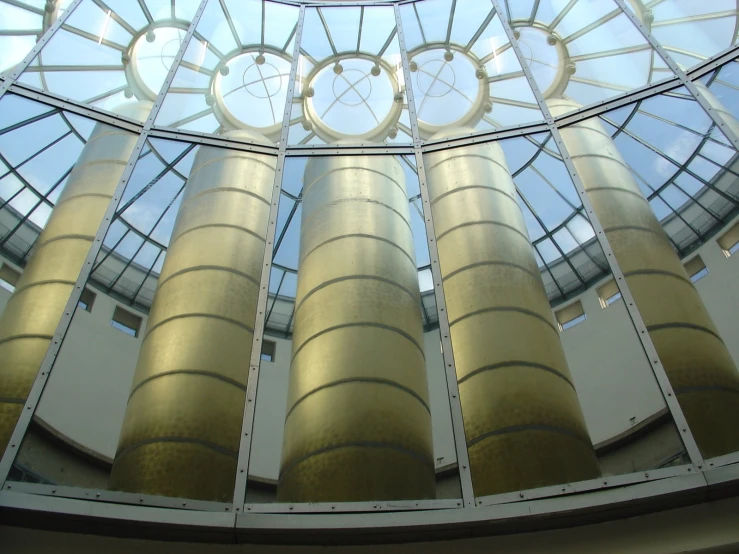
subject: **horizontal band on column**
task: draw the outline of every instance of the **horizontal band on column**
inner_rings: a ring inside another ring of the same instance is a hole
[[[458,159],[464,159],[477,158],[485,160],[493,164],[498,166],[507,173],[510,173],[507,167],[494,158],[474,153],[469,153],[461,152],[461,153],[447,157],[437,162],[426,167],[426,172],[427,174],[434,170],[443,164]]]
[[[142,339],[142,343],[147,339],[154,330],[165,324],[175,320],[195,317],[215,319],[227,322],[237,326],[253,334],[253,328],[237,320],[214,314],[202,313],[187,313],[169,317],[161,321],[160,321],[146,331],[144,338]]]
[[[611,162],[615,163],[619,165],[625,169],[630,173],[631,169],[622,161],[614,157],[600,154],[592,153],[586,154],[572,155],[570,158],[574,160],[579,159],[586,159],[595,158],[604,159]],[[612,140],[609,136],[608,140]],[[585,189],[588,191],[591,189]]]
[[[169,443],[192,444],[205,447],[217,453],[229,456],[238,460],[238,452],[233,451],[215,443],[199,439],[187,437],[169,436],[167,437],[159,437],[143,440],[124,447],[115,453],[115,463],[118,463],[124,457],[133,451],[140,447],[152,444],[163,443]]]
[[[566,126],[563,130],[576,128],[593,132],[608,139],[610,142],[614,139],[604,131],[599,130],[598,128],[591,125],[587,125],[586,120],[571,124]]]
[[[625,278],[626,277],[644,275],[658,275],[671,277],[676,278],[692,286],[694,284],[686,277],[669,271],[656,269],[642,269],[640,270],[634,270],[624,273]]]
[[[305,347],[307,343],[327,333],[338,330],[351,327],[369,327],[378,328],[399,334],[410,341],[419,351],[425,360],[425,354],[421,345],[408,333],[398,328],[375,322],[354,322],[352,323],[347,323],[327,328],[305,339],[293,354],[291,359],[294,361],[300,351]]]
[[[458,269],[442,277],[442,281],[446,281],[459,274],[474,268],[488,266],[503,266],[518,269],[523,271],[535,278],[539,278],[540,274],[532,272],[527,268],[523,266],[509,262],[501,261],[486,261],[482,262],[477,262]]]
[[[226,160],[230,160],[234,159],[257,163],[266,167],[271,171],[275,172],[275,167],[267,163],[263,157],[256,155],[248,156],[250,155],[232,153],[227,155],[215,158],[207,161],[194,168],[191,169],[188,179],[190,179],[201,170],[209,165]],[[229,152],[229,150],[224,150],[224,152]],[[269,159],[273,159],[270,156]]]
[[[467,190],[477,189],[481,189],[487,191],[495,192],[514,202],[518,208],[518,204],[515,198],[512,197],[503,191],[494,187],[490,186],[480,185],[470,185],[456,188],[448,191],[434,198],[430,203],[432,206],[442,199],[447,197],[455,193]]]
[[[346,384],[358,383],[377,384],[393,387],[410,395],[421,403],[425,410],[431,414],[430,408],[423,398],[410,388],[388,379],[365,377],[358,377],[356,378],[348,378],[335,381],[322,385],[314,389],[297,399],[287,413],[285,418],[285,422],[301,402],[315,393],[325,389]]]
[[[467,446],[469,447],[491,437],[520,432],[529,431],[541,431],[557,433],[574,438],[592,447],[592,444],[589,438],[586,438],[570,430],[559,427],[544,425],[515,425],[487,432],[467,441]]]
[[[246,385],[224,375],[209,371],[201,370],[189,370],[184,369],[180,370],[173,370],[152,375],[141,381],[135,386],[132,389],[129,395],[129,401],[133,394],[144,385],[161,377],[176,375],[184,375],[201,376],[218,380],[246,391]]]
[[[596,187],[592,187],[585,189],[588,193],[592,192],[605,191],[622,192],[633,196],[643,201],[647,204],[650,202],[641,194],[637,192],[627,189],[618,187],[600,186]]]
[[[66,203],[72,200],[89,197],[95,197],[102,198],[110,200],[112,198],[112,194],[94,193],[84,193],[67,197],[59,201],[55,204],[55,208],[57,208],[61,205]]]
[[[0,344],[14,340],[23,339],[38,339],[51,340],[53,337],[53,335],[31,334],[20,334],[18,335],[13,335],[0,339]]]
[[[212,270],[217,271],[222,271],[234,274],[242,277],[252,282],[258,286],[260,285],[259,280],[245,273],[232,268],[222,266],[210,265],[200,265],[186,268],[169,275],[166,279],[159,281],[158,286],[160,287],[175,277],[191,272]]]
[[[312,451],[291,462],[285,466],[281,468],[278,481],[282,481],[285,475],[301,463],[312,457],[335,450],[354,447],[363,448],[371,448],[388,449],[410,456],[423,464],[433,471],[435,471],[432,461],[419,453],[391,443],[377,442],[354,442],[328,446]]]
[[[450,233],[461,228],[477,225],[490,225],[501,226],[510,230],[511,230],[529,241],[529,237],[521,231],[510,225],[496,221],[490,220],[483,220],[479,221],[473,221],[460,224],[449,229],[438,235],[437,236],[437,242]]]
[[[44,241],[34,245],[34,248],[37,249],[55,241],[72,239],[75,240],[83,240],[91,242],[95,239],[95,235],[69,234],[61,235],[54,236]]]
[[[76,170],[83,169],[87,167],[98,165],[120,165],[124,166],[128,163],[128,159],[108,158],[104,158],[102,159],[95,159],[84,163],[80,165],[75,165],[74,168]]]
[[[615,231],[629,230],[633,230],[651,233],[664,238],[665,236],[664,232],[660,230],[660,231],[646,227],[634,225],[623,225],[619,226],[615,226],[602,229],[607,233]]]
[[[533,362],[518,360],[510,360],[507,361],[484,366],[473,371],[458,380],[458,384],[461,384],[474,376],[485,372],[509,367],[522,366],[543,370],[553,374],[567,382],[574,390],[575,388],[574,384],[563,374],[557,370],[549,366]]]
[[[305,301],[312,295],[320,290],[337,283],[352,280],[373,280],[385,283],[396,287],[409,295],[414,302],[420,302],[419,296],[404,286],[390,279],[373,275],[361,275],[350,275],[328,280],[307,292],[296,306],[294,312],[296,314]]]
[[[402,191],[404,198],[407,198],[407,193],[405,188],[397,181],[388,175],[379,171],[374,169],[356,166],[350,166],[348,167],[336,168],[322,174],[313,181],[304,185],[303,190],[303,197],[305,197],[309,189],[317,182],[331,174],[344,171],[353,170],[359,170],[377,174],[387,179],[400,189]]]
[[[309,256],[318,249],[330,243],[348,238],[362,238],[380,241],[388,244],[398,249],[410,260],[413,265],[414,269],[417,269],[415,262],[412,256],[396,243],[388,239],[374,235],[358,233],[353,234],[346,234],[331,238],[317,245],[305,254],[301,256],[301,263]]]
[[[193,200],[206,195],[226,192],[243,194],[254,198],[257,200],[262,202],[268,206],[270,205],[270,201],[251,191],[234,187],[214,187],[190,196],[182,201],[181,206]]]
[[[265,238],[257,233],[245,227],[229,224],[214,223],[212,224],[201,225],[190,228],[177,235],[169,244],[169,249],[178,240],[183,236],[194,231],[206,228],[230,228],[245,232],[246,233],[253,236],[262,242],[266,242]]]
[[[545,323],[559,336],[559,332],[555,326],[551,322],[541,315],[535,312],[523,308],[508,306],[499,306],[497,307],[491,307],[473,311],[461,316],[454,320],[449,322],[450,327],[463,320],[471,317],[485,313],[499,311],[510,311],[537,318],[538,319]]]
[[[391,206],[382,202],[376,200],[364,198],[346,198],[323,203],[321,207],[312,212],[309,216],[303,219],[303,225],[312,218],[317,216],[322,211],[326,209],[339,204],[348,203],[363,202],[383,207],[388,209],[396,215],[411,229],[411,224],[401,213]],[[303,207],[305,206],[305,202],[303,202]]]
[[[29,283],[20,288],[15,288],[15,294],[23,292],[31,288],[38,286],[50,284],[58,284],[69,285],[73,286],[77,283],[75,281],[65,280],[57,280],[51,279],[49,280],[37,281]]]
[[[673,322],[669,323],[666,323],[646,326],[649,332],[667,329],[686,329],[695,330],[707,333],[713,336],[723,343],[723,339],[714,331],[704,326],[686,322]]]
[[[698,386],[693,386],[674,388],[674,392],[679,395],[684,394],[696,392],[704,392],[715,391],[726,392],[734,394],[739,394],[739,389],[734,389],[720,385],[700,385]]]
[[[26,399],[22,398],[4,397],[0,397],[0,403],[17,404],[25,404],[26,400]]]

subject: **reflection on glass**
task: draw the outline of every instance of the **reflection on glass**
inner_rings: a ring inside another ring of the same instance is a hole
[[[347,156],[310,159],[290,159],[286,165],[267,312],[265,344],[274,343],[273,359],[261,363],[247,491],[247,503],[279,501],[301,502],[459,498],[460,489],[445,377],[417,174],[410,158]]]
[[[630,167],[621,155],[607,130],[596,117],[561,129],[562,137],[579,173],[630,288],[645,324],[700,450],[706,458],[739,450],[739,430],[734,423],[739,415],[739,374],[728,350],[684,268],[657,216],[656,211],[642,193]],[[688,128],[677,134],[666,124],[638,121],[652,116],[652,112],[666,114],[677,107],[665,98],[652,99],[658,107],[648,101],[644,111],[633,125],[636,132],[648,137],[650,146],[660,155],[640,160],[653,170],[662,170],[668,175],[677,171],[663,186],[665,199],[679,221],[671,226],[684,226],[700,236],[689,221],[695,216],[706,218],[704,201],[733,210],[737,200],[708,181],[699,178],[683,165],[707,142],[708,124],[697,103],[683,98],[678,101],[685,109],[671,113],[680,121],[686,121]],[[555,99],[548,102],[554,115],[577,108],[571,100]],[[695,193],[695,202],[689,202],[683,190],[685,185],[703,187]],[[639,144],[639,135],[628,131],[629,137]],[[694,181],[678,178],[684,170]],[[736,180],[732,174],[727,180],[734,186]],[[714,211],[711,216],[721,221]]]
[[[211,0],[207,4],[181,64],[176,73],[157,119],[157,125],[210,133],[225,132],[235,130],[249,130],[260,133],[276,143],[279,138],[286,100],[299,8],[272,2],[257,0]]]
[[[295,95],[291,112],[289,144],[318,144],[340,142],[411,143],[411,133],[405,93],[405,82],[395,25],[394,10],[389,7],[369,7],[307,8],[301,42]]]
[[[150,0],[138,2],[116,1],[105,3],[92,0],[83,0],[18,79],[22,83],[85,104],[113,111],[116,107],[132,98],[152,102],[159,92],[199,2],[195,0],[179,0],[165,3]],[[142,113],[127,116],[143,122],[148,114]]]
[[[72,141],[62,145],[62,140],[72,134],[72,125],[65,116],[57,117],[49,115],[37,121],[37,125],[59,135],[43,149],[47,152],[46,161],[59,167],[65,165],[64,155],[77,147],[78,156],[74,165],[43,195],[28,182],[24,197],[10,197],[3,205],[3,215],[8,231],[2,239],[4,244],[13,237],[30,237],[41,230],[38,224],[47,224],[33,244],[33,249],[23,273],[0,318],[0,373],[2,377],[2,419],[0,425],[0,450],[5,450],[18,417],[46,353],[96,234],[136,142],[136,135],[101,123],[96,124],[87,138],[77,135],[84,144],[82,149]],[[32,172],[40,161],[37,152],[24,160],[29,150],[28,145],[17,144],[5,151],[8,158],[24,172]],[[42,203],[50,204],[46,197],[57,187],[61,191],[51,214],[36,211]],[[148,104],[136,102],[120,108],[123,114],[137,115],[150,109]],[[4,133],[3,139],[21,139],[23,135],[34,131],[33,127],[22,127],[16,131]],[[25,179],[15,170],[9,170],[3,179],[26,187]],[[2,102],[8,107],[15,104],[22,109],[30,103],[9,97]],[[44,176],[43,172],[32,179],[41,181],[41,187],[51,184],[48,173],[57,173],[53,169]],[[59,126],[69,125],[67,134],[59,133]]]
[[[10,72],[15,65],[23,60],[26,55],[35,45],[37,41],[60,14],[61,10],[54,2],[51,10],[47,10],[45,0],[28,0],[24,2],[2,0],[0,4],[0,75]]]
[[[410,64],[412,85],[421,134],[424,139],[444,137],[444,130],[466,127],[468,133],[489,130],[543,120],[542,115],[493,4],[488,0],[478,1],[427,0],[405,5],[400,8]]]

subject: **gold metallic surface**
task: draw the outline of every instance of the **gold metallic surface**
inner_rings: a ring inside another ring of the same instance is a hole
[[[435,498],[435,483],[431,422],[424,360],[419,291],[404,174],[398,162],[392,157],[349,156],[312,158],[307,163],[304,179],[301,243],[288,403],[277,499],[292,502],[385,500]]]
[[[475,495],[487,495],[593,478],[599,475],[598,466],[528,235],[522,213],[515,196],[515,188],[499,144],[493,143],[437,152],[425,156],[427,177],[444,287]]]
[[[562,128],[561,134],[605,231],[662,363],[703,456],[711,457],[739,450],[739,374],[724,343],[668,239],[611,138],[597,119],[593,118]],[[554,116],[579,107],[570,100],[554,99],[547,102]],[[736,122],[711,94],[708,100],[738,127]]]
[[[76,163],[44,229],[36,242],[30,259],[0,319],[0,434],[0,452],[4,451],[15,426],[18,416],[32,385],[83,265],[85,259],[137,140],[137,135],[98,122],[91,134]],[[145,117],[151,104],[139,102],[125,105],[116,110],[124,115]]]
[[[156,291],[136,369],[110,482],[112,488],[132,492],[228,502],[232,498],[258,294],[276,160],[263,155],[201,146],[194,160]],[[254,139],[253,135],[243,132],[231,132],[229,137]]]

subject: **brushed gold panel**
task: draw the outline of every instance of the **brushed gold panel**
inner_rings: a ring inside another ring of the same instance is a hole
[[[139,382],[154,375],[183,369],[205,371],[219,374],[246,385],[248,360],[250,355],[253,335],[244,329],[224,320],[209,318],[183,318],[174,320],[153,330],[147,340],[142,344],[132,386],[136,386]]]
[[[155,495],[224,502],[232,502],[238,456],[234,454],[227,454],[204,445],[193,443],[159,442],[139,446],[116,461],[110,479],[110,489],[147,493]],[[190,468],[187,472],[182,469]]]
[[[326,334],[306,344],[292,362],[290,394],[286,405],[292,406],[298,399],[320,387],[343,380],[358,379],[369,379],[391,381],[411,390],[429,404],[425,367],[422,353],[417,349],[408,347],[407,338],[390,330],[370,327],[345,327]],[[346,344],[352,344],[352,349],[341,348]],[[378,349],[376,344],[384,344],[384,348]]]
[[[282,453],[282,464],[283,468],[317,451],[346,444],[371,443],[389,444],[405,450],[411,451],[428,460],[432,460],[433,452],[429,408],[407,392],[389,385],[364,382],[351,382],[318,390],[293,406],[285,423],[285,447]],[[324,423],[332,418],[331,426]]]
[[[490,436],[468,447],[473,484],[476,495],[490,495],[597,478],[600,473],[592,446],[576,437],[554,431],[532,429]]]
[[[469,441],[488,433],[519,426],[545,426],[564,430],[580,437],[582,441],[588,442],[589,437],[574,387],[562,377],[539,368],[528,367],[512,363],[511,365],[478,373],[459,384],[461,402],[465,405],[464,417],[466,433]]]
[[[500,145],[493,143],[426,154],[427,175],[444,283],[444,287],[466,433],[476,496],[588,478],[598,474],[598,467],[567,365],[560,339],[528,236],[522,211],[515,199],[515,188]],[[558,437],[538,442],[525,440],[529,435],[518,432],[502,439],[487,436],[507,428],[520,429],[524,427],[543,428],[557,427],[580,437],[579,446],[565,455],[566,463],[549,463],[563,455],[556,451],[572,441],[565,435],[565,443]],[[508,448],[513,449],[517,456],[509,456]],[[502,463],[516,467],[501,468]]]
[[[113,487],[134,492],[221,501],[231,501],[256,313],[256,308],[274,175],[275,158],[201,146],[195,157],[156,292],[136,368],[111,479]],[[246,137],[255,141],[255,136],[247,132]]]
[[[625,165],[620,154],[598,120],[592,119],[562,129],[561,134],[586,189],[605,188],[590,193],[596,213],[606,229],[607,236],[634,296],[635,301],[669,379],[703,455],[708,457],[739,451],[739,373],[694,287],[690,282],[679,258],[672,248],[657,219],[633,193],[640,193],[636,182],[628,172],[616,168]],[[579,106],[570,100],[557,99],[547,101],[554,116]],[[725,110],[711,93],[709,101],[717,111]]]
[[[142,384],[132,393],[127,406],[127,415],[121,433],[121,439],[118,451],[144,441],[152,441],[173,436],[177,437],[203,440],[237,452],[239,444],[239,433],[233,433],[233,429],[241,426],[245,389],[210,376],[182,373],[159,376]],[[192,468],[193,479],[197,474],[199,468]]]
[[[689,422],[699,448],[706,458],[714,457],[730,452],[735,452],[739,450],[739,442],[737,438],[736,427],[739,420],[739,390],[708,389],[682,392],[676,391],[681,408]]]
[[[102,219],[136,142],[138,135],[98,123],[94,128],[71,173],[45,228],[36,242],[31,257],[14,293],[0,318],[0,397],[25,399],[46,353],[50,340],[62,316],[72,290]],[[11,406],[0,424],[0,451],[4,450],[16,420],[7,414],[15,414],[15,407]],[[151,105],[147,103],[131,103],[126,109],[133,113],[145,112]],[[17,337],[24,334],[41,335],[49,338],[18,338],[5,342],[10,337]]]
[[[304,502],[363,501],[369,498],[376,501],[395,500],[413,500],[434,498],[435,476],[433,466],[411,454],[386,447],[346,446],[307,458],[282,476],[279,482],[277,500],[281,502]]]
[[[404,174],[398,162],[392,157],[353,156],[309,159],[305,169],[301,239],[292,360],[278,497],[281,501],[334,501],[433,498],[435,488],[431,426],[423,352],[423,341],[418,282]]]

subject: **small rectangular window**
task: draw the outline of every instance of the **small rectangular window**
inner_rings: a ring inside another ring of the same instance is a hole
[[[0,286],[13,293],[16,285],[22,274],[7,264],[3,263],[0,267]]]
[[[699,255],[697,255],[686,263],[684,265],[686,271],[691,281],[694,283],[709,273],[709,271],[702,259]]]
[[[561,331],[568,329],[586,320],[586,316],[583,309],[580,301],[577,301],[555,312],[555,316],[559,325]]]
[[[78,302],[78,307],[88,312],[91,312],[96,296],[96,294],[89,290],[90,289],[85,288],[82,293],[80,298]]]
[[[597,289],[597,293],[603,310],[621,298],[621,294],[615,280],[611,280],[606,283]]]
[[[274,341],[264,340],[262,342],[261,356],[261,360],[273,362],[276,356],[276,344]]]
[[[717,241],[719,245],[723,250],[725,255],[728,257],[738,252],[739,250],[739,222],[721,236]]]
[[[121,331],[134,337],[137,337],[141,327],[142,319],[141,317],[125,310],[119,306],[116,306],[111,323],[112,326]]]

